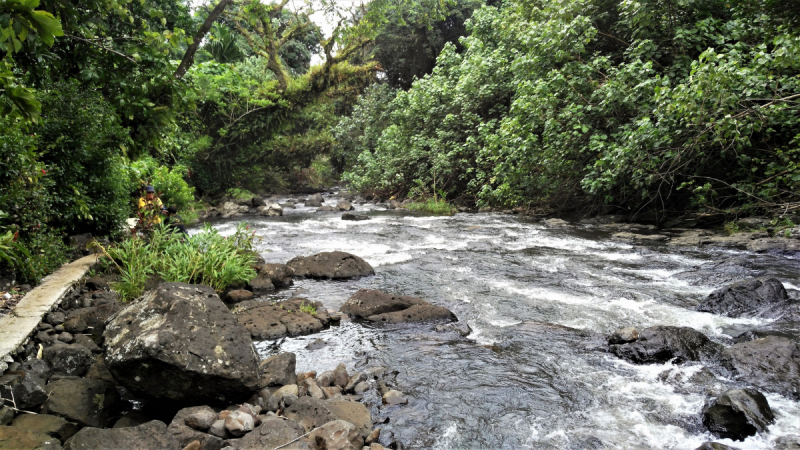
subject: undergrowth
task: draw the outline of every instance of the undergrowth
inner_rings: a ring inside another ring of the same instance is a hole
[[[120,281],[112,286],[126,302],[141,296],[150,277],[156,276],[168,282],[194,283],[208,285],[220,293],[230,285],[245,283],[255,277],[256,273],[252,266],[256,262],[252,244],[256,236],[243,224],[238,226],[234,234],[226,237],[219,234],[217,230],[206,224],[202,232],[191,236],[175,233],[164,227],[156,228],[148,238],[131,238],[107,249],[106,253],[120,270]]]
[[[417,202],[407,205],[407,209],[415,211],[422,211],[434,214],[443,215],[452,215],[457,211],[455,207],[446,201],[439,199],[430,198],[422,202]]]

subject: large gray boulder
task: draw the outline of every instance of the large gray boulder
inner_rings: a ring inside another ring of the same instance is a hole
[[[454,314],[446,308],[435,306],[420,298],[409,296],[393,295],[381,291],[368,289],[361,289],[351,296],[339,310],[353,317],[361,318],[369,321],[387,323],[418,322],[437,320],[453,321],[457,320]]]
[[[108,369],[117,381],[135,394],[144,397],[182,402],[230,404],[245,400],[257,390],[258,364],[250,336],[210,287],[177,283],[162,283],[109,320],[105,333],[105,359]]]
[[[790,321],[800,321],[800,301],[791,299],[781,282],[773,277],[768,279],[753,279],[744,281],[727,286],[712,292],[696,309],[700,311],[723,315],[729,317],[740,317],[774,319]]]
[[[691,328],[685,327],[663,326],[657,326],[645,329],[640,333],[638,339],[632,342],[616,345],[609,345],[610,352],[617,356],[637,364],[656,363],[664,363],[671,360],[678,364],[688,361],[704,361],[716,358],[723,347],[711,341],[703,334]]]
[[[294,258],[286,264],[294,270],[294,276],[300,278],[337,279],[347,279],[361,277],[375,274],[374,269],[365,261],[361,258],[346,252],[335,251],[333,252],[324,252],[314,255],[306,257],[300,256]]]
[[[108,424],[108,420],[115,411],[119,400],[119,395],[115,386],[107,381],[75,377],[63,377],[52,380],[46,387],[49,399],[43,404],[42,413],[58,416],[87,427],[104,427]]]
[[[719,358],[722,366],[732,371],[737,378],[765,391],[778,393],[791,398],[800,399],[800,345],[795,341],[781,336],[769,336],[762,338],[736,344],[724,350]]]
[[[166,425],[159,421],[151,421],[135,427],[103,429],[93,428],[84,428],[65,443],[64,450],[106,450],[115,449],[138,450],[182,450],[180,444],[167,432]]]
[[[712,433],[721,438],[727,438],[735,440],[742,440],[757,433],[766,431],[769,424],[774,421],[774,415],[765,397],[755,389],[748,388],[744,389],[735,389],[724,392],[708,407],[703,411],[703,423]]]

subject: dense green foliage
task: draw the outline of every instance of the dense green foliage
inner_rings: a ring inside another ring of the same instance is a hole
[[[130,238],[106,250],[121,273],[119,282],[114,285],[114,289],[120,293],[123,301],[129,301],[141,296],[150,277],[157,277],[169,282],[196,283],[208,285],[219,292],[232,285],[243,285],[255,277],[256,273],[252,266],[255,262],[253,247],[254,234],[247,229],[246,225],[240,225],[232,236],[221,236],[216,229],[206,225],[202,232],[187,237],[166,227],[157,227],[147,239],[139,238]]]
[[[460,54],[453,45],[443,48],[433,73],[397,95],[388,109],[374,108],[376,115],[357,120],[386,124],[373,147],[364,150],[346,176],[357,188],[399,193],[430,194],[434,188],[446,190],[449,198],[499,205],[533,205],[549,211],[585,208],[590,205],[634,211],[697,208],[716,211],[732,208],[784,208],[798,201],[800,134],[798,107],[800,59],[800,36],[783,16],[768,15],[769,8],[753,2],[726,3],[714,0],[686,0],[681,2],[576,0],[547,1],[511,0],[498,7],[488,6],[476,11],[468,24],[472,35],[462,41],[467,50]]]

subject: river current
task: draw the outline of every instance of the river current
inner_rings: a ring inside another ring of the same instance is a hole
[[[380,365],[389,369],[389,382],[409,396],[409,404],[378,409],[372,401],[373,415],[384,421],[382,441],[399,440],[408,449],[601,449],[692,449],[711,440],[744,449],[769,449],[780,436],[800,434],[800,403],[776,394],[765,394],[778,419],[767,432],[740,442],[715,439],[702,426],[700,413],[716,388],[738,386],[725,378],[699,385],[695,381],[702,368],[699,364],[632,365],[604,351],[605,337],[621,325],[642,328],[658,325],[689,326],[728,346],[743,331],[771,326],[767,320],[727,318],[692,310],[713,289],[750,276],[776,276],[790,289],[800,285],[800,261],[734,250],[673,248],[665,245],[634,245],[610,239],[610,233],[591,226],[549,228],[523,217],[501,214],[457,214],[448,218],[391,210],[368,204],[354,206],[372,218],[366,221],[342,221],[341,213],[315,212],[315,208],[285,209],[283,217],[247,216],[214,224],[223,234],[232,232],[237,223],[247,221],[262,238],[257,247],[267,262],[284,263],[296,256],[338,250],[360,255],[375,268],[376,276],[349,281],[297,280],[292,288],[268,297],[268,301],[299,296],[322,302],[335,311],[358,289],[369,288],[397,294],[417,296],[451,310],[473,330],[465,338],[451,331],[437,333],[431,324],[378,326],[348,321],[314,335],[260,342],[256,345],[262,356],[290,350],[298,355],[298,371],[331,369],[345,361],[350,372]],[[326,341],[323,347],[306,345],[319,339]],[[326,204],[335,204],[338,199],[326,196]]]

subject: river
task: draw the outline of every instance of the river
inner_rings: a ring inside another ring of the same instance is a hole
[[[603,351],[604,337],[620,326],[689,325],[728,346],[743,331],[770,326],[767,320],[727,318],[692,310],[713,289],[748,276],[776,275],[788,289],[800,284],[800,262],[788,258],[717,249],[679,249],[663,245],[634,245],[610,240],[610,233],[591,226],[548,228],[523,217],[491,213],[437,217],[367,205],[356,205],[357,212],[367,212],[371,221],[341,221],[341,213],[314,213],[315,208],[286,209],[283,217],[248,216],[214,224],[223,233],[230,233],[238,222],[247,221],[262,238],[257,247],[267,262],[284,263],[295,256],[338,250],[360,255],[376,269],[376,276],[350,281],[297,280],[293,287],[268,298],[275,301],[295,295],[323,302],[330,309],[338,309],[357,289],[366,288],[419,297],[448,308],[473,329],[466,338],[452,332],[435,332],[431,324],[382,326],[346,322],[314,335],[256,344],[263,357],[283,350],[297,353],[298,371],[331,369],[343,361],[350,371],[381,365],[397,372],[388,378],[411,399],[408,405],[377,409],[377,396],[366,399],[381,420],[387,420],[382,436],[399,439],[408,449],[553,449],[648,448],[693,449],[705,441],[714,440],[744,449],[768,449],[779,436],[800,433],[800,403],[779,395],[765,394],[778,419],[769,432],[738,442],[714,439],[701,425],[701,410],[716,390],[737,385],[726,379],[697,384],[691,376],[701,374],[699,363],[634,366]],[[322,338],[328,345],[310,351],[306,345]],[[336,198],[326,198],[326,204],[335,204]]]

